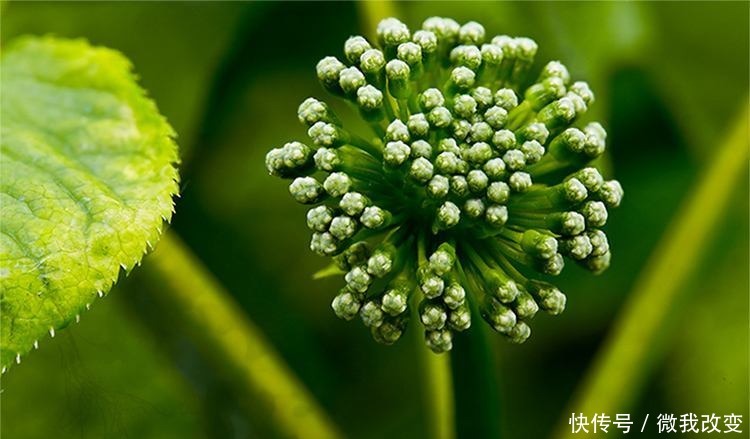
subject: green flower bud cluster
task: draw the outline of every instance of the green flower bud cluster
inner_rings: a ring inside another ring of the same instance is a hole
[[[356,35],[345,42],[343,58],[326,57],[317,64],[317,76],[326,90],[348,102],[370,129],[366,134],[347,129],[326,103],[310,97],[299,106],[298,119],[307,127],[311,143],[291,142],[268,153],[265,163],[270,174],[292,180],[288,190],[296,201],[311,205],[306,222],[312,232],[311,251],[333,258],[346,283],[331,305],[338,316],[347,320],[359,317],[377,341],[388,344],[398,340],[410,320],[424,328],[426,344],[436,352],[450,351],[454,332],[467,330],[478,315],[512,342],[521,343],[530,336],[529,322],[540,309],[554,315],[563,311],[567,297],[551,283],[536,278],[559,275],[567,258],[598,274],[610,265],[610,247],[603,229],[610,209],[619,205],[624,192],[616,180],[605,180],[597,169],[586,165],[605,151],[606,132],[600,124],[579,122],[595,99],[586,82],[572,82],[566,67],[555,60],[546,64],[534,81],[529,77],[538,45],[531,39],[505,36],[487,37],[484,28],[475,21],[460,25],[452,19],[431,17],[414,34],[396,18],[384,19],[377,28],[377,42]]]

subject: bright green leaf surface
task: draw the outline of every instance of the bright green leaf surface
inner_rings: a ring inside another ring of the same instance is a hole
[[[36,341],[73,321],[100,294],[106,293],[117,279],[121,268],[128,272],[138,263],[148,247],[157,241],[164,221],[171,218],[173,195],[178,191],[177,152],[171,128],[136,83],[128,60],[116,51],[92,47],[82,40],[58,40],[51,38],[23,38],[5,48],[1,62],[1,84],[0,201],[2,209],[0,220],[0,309],[2,313],[0,359],[3,369],[29,351]]]

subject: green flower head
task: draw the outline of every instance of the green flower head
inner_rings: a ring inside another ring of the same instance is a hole
[[[530,337],[529,322],[540,309],[554,315],[563,312],[567,297],[545,278],[558,275],[569,260],[597,273],[608,268],[611,253],[603,227],[608,219],[608,209],[619,206],[624,191],[616,180],[607,181],[589,163],[604,152],[606,133],[601,124],[579,122],[595,99],[586,82],[572,82],[566,66],[556,61],[545,64],[536,78],[531,77],[537,45],[532,39],[504,36],[487,37],[483,26],[475,22],[460,25],[452,19],[431,17],[415,32],[393,17],[379,23],[375,42],[356,35],[345,42],[343,58],[326,57],[317,64],[317,77],[328,92],[348,102],[370,130],[362,133],[346,128],[326,103],[310,97],[298,107],[299,121],[307,126],[311,142],[291,142],[266,154],[266,165],[270,174],[291,180],[290,193],[297,202],[311,205],[306,222],[312,232],[311,251],[332,258],[346,282],[331,304],[337,316],[348,320],[359,316],[378,342],[389,344],[399,339],[409,320],[423,328],[427,345],[435,352],[450,351],[454,332],[467,330],[479,314],[495,330],[518,344]]]

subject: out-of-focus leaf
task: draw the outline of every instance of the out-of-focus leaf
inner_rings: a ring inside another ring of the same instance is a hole
[[[204,422],[199,411],[200,402],[196,394],[192,393],[163,354],[162,349],[134,317],[122,312],[120,300],[126,296],[116,294],[102,302],[78,324],[56,336],[55,343],[41,343],[39,350],[25,360],[23,365],[2,377],[2,422],[0,426],[0,436],[8,438],[33,438],[54,437],[58,439],[143,438],[176,439],[200,439],[206,437]]]
[[[182,158],[189,156],[201,127],[200,121],[204,113],[212,110],[206,107],[210,84],[223,58],[228,51],[239,26],[245,18],[251,21],[264,5],[258,3],[226,2],[22,2],[10,1],[5,7],[0,34],[5,42],[20,34],[53,34],[60,37],[85,38],[95,44],[115,48],[123,53],[137,66],[144,87],[159,104],[160,109],[179,135]]]
[[[750,50],[750,24],[747,19],[748,13],[748,4],[743,2],[699,2],[680,5],[663,2],[644,3],[650,12],[656,27],[659,31],[649,45],[650,49],[641,56],[638,61],[658,83],[660,92],[669,103],[672,112],[695,156],[699,159],[705,159],[713,154],[726,123],[743,103],[748,93],[748,54]]]
[[[171,128],[134,80],[129,61],[116,51],[92,47],[82,40],[61,40],[50,38],[22,38],[5,50],[0,62],[2,90],[0,116],[0,199],[3,207],[0,222],[1,305],[3,317],[1,324],[0,364],[4,369],[30,350],[48,331],[52,334],[72,321],[99,295],[109,290],[122,269],[129,271],[138,263],[148,247],[158,241],[163,222],[171,218],[173,205],[172,196],[178,192],[177,151]]]

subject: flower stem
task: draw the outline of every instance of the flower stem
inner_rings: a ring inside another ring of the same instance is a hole
[[[492,438],[497,439],[503,437],[501,431],[504,424],[504,411],[501,404],[499,392],[501,376],[497,359],[491,345],[489,337],[495,335],[489,333],[488,326],[478,321],[472,324],[472,328],[460,334],[457,338],[453,352],[453,359],[457,412],[457,431],[459,437],[476,438]],[[472,298],[470,305],[473,316],[480,316],[480,310],[477,302]],[[478,405],[475,401],[482,401]]]
[[[429,424],[428,437],[438,439],[451,439],[455,437],[454,402],[450,358],[450,353],[435,354],[427,348],[421,339],[418,348],[422,356],[424,379],[429,416],[428,420]]]
[[[262,410],[271,427],[285,437],[298,438],[306,437],[325,438],[338,438],[343,437],[331,421],[253,323],[249,321],[231,297],[174,233],[167,231],[153,253],[147,257],[142,272],[153,285],[158,285],[159,292],[178,316],[180,321],[206,357],[216,368],[228,374],[239,390],[252,398]]]
[[[677,297],[686,290],[683,286],[701,259],[710,236],[722,219],[729,197],[748,162],[748,107],[746,106],[726,139],[717,150],[716,157],[681,208],[637,280],[632,293],[602,350],[598,354],[575,399],[564,415],[555,436],[559,438],[573,437],[567,421],[571,413],[583,413],[586,417],[596,413],[616,413],[632,402],[651,369],[655,366],[654,357],[659,356],[654,341],[663,332],[665,320]]]

